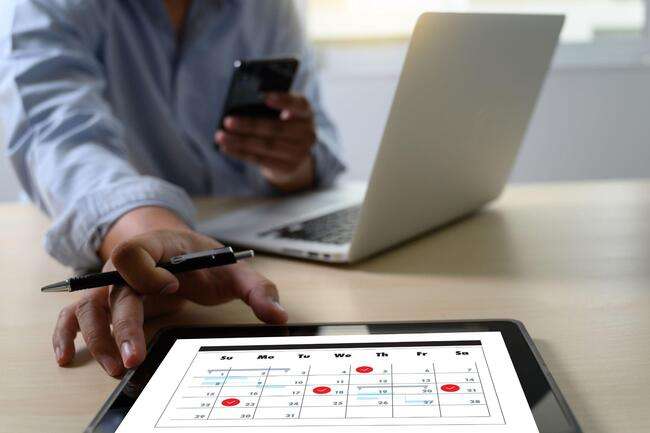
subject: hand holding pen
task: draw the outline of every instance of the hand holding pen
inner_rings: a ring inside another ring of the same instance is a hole
[[[121,280],[127,283],[82,290],[80,299],[61,310],[53,337],[53,345],[57,361],[61,365],[67,365],[75,355],[74,339],[77,333],[81,333],[90,352],[111,376],[120,376],[125,369],[139,365],[145,357],[146,349],[143,325],[145,319],[177,310],[186,300],[203,305],[216,305],[235,299],[242,299],[262,321],[281,324],[287,320],[287,314],[278,302],[278,293],[275,285],[244,263],[235,263],[239,259],[251,254],[246,252],[238,255],[212,239],[191,231],[163,230],[137,236],[117,247],[104,268],[105,271],[118,271],[106,275],[75,279],[51,285],[47,291],[69,291],[95,285],[103,279],[102,285]],[[196,266],[200,268],[189,269],[173,274],[184,266]],[[222,265],[205,268],[208,262]],[[207,253],[186,253],[190,251],[204,252],[214,250]]]
[[[156,267],[164,269],[174,274],[177,274],[196,270],[228,265],[237,263],[237,261],[254,257],[254,252],[250,250],[235,253],[231,247],[223,247],[223,248],[184,254],[172,257],[169,261],[158,263]],[[127,283],[118,271],[111,271],[72,277],[63,281],[47,285],[41,288],[41,291],[45,293],[64,292],[70,292],[113,285],[118,286],[126,285]]]

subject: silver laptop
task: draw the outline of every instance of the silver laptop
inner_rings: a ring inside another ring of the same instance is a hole
[[[277,200],[229,213],[201,224],[199,230],[227,243],[295,257],[338,263],[357,261],[475,211],[498,196],[505,185],[547,72],[564,20],[562,16],[538,15],[425,13],[420,17],[414,31],[368,186],[351,184]]]

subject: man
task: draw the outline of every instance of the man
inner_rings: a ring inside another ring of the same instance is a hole
[[[329,184],[343,170],[333,126],[321,108],[312,64],[291,0],[13,0],[2,14],[0,56],[0,108],[6,131],[9,155],[26,193],[54,219],[45,241],[47,251],[62,263],[77,268],[117,268],[129,286],[87,290],[80,300],[62,309],[53,336],[54,355],[61,366],[73,359],[75,335],[80,331],[90,351],[110,376],[117,376],[140,363],[146,354],[142,325],[145,318],[176,310],[185,300],[210,305],[236,298],[243,299],[260,319],[269,322],[283,322],[287,319],[273,284],[244,264],[174,276],[154,264],[179,253],[217,248],[220,244],[193,231],[190,196],[281,194]],[[228,86],[233,62],[237,59],[275,57],[290,55],[300,58],[302,65],[292,94],[269,94],[267,104],[282,111],[280,120],[227,118],[222,131],[215,131]]]

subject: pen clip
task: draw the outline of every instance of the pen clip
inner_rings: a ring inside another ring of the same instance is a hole
[[[184,262],[187,260],[215,255],[226,254],[234,254],[233,248],[229,247],[223,247],[223,248],[205,251],[191,253],[175,256],[170,259],[170,263],[176,265]]]

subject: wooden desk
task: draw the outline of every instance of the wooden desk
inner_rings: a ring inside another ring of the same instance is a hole
[[[650,432],[650,412],[647,408],[650,386],[650,181],[537,185],[510,187],[500,200],[477,216],[355,266],[337,267],[259,256],[254,265],[280,285],[282,299],[294,322],[515,318],[523,320],[586,432]],[[37,289],[46,282],[63,279],[69,272],[44,254],[40,243],[48,222],[32,206],[3,204],[0,208],[0,272],[4,280],[0,312],[0,430],[10,432],[81,432],[118,382],[105,375],[84,349],[70,368],[58,368],[54,361],[49,340],[59,308],[72,299],[64,294],[41,295]],[[238,301],[216,308],[189,308],[180,314],[148,324],[148,332],[170,323],[234,323],[255,322],[253,315]],[[232,207],[236,202],[224,200],[217,202],[200,202],[203,210]]]

